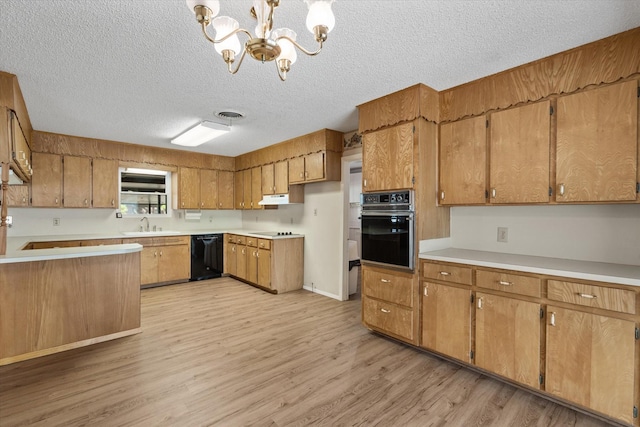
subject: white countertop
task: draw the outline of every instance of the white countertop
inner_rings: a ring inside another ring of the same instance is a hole
[[[431,260],[474,265],[478,266],[557,276],[635,286],[640,286],[640,266],[574,260],[490,252],[451,248],[420,253],[418,258]]]
[[[24,246],[30,242],[68,241],[79,240],[107,239],[173,236],[180,235],[185,236],[205,234],[213,234],[230,233],[252,237],[267,239],[277,239],[300,238],[305,236],[300,234],[277,236],[257,235],[255,231],[208,229],[202,230],[176,231],[172,230],[144,232],[132,234],[127,232],[117,232],[97,234],[57,235],[35,236],[19,236],[7,238],[7,250],[5,255],[0,255],[0,264],[38,261],[56,259],[111,255],[142,251],[142,246],[138,244],[127,244],[92,246],[23,250]]]

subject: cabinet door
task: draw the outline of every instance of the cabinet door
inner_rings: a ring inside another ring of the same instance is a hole
[[[486,166],[487,162],[486,151],[486,120],[484,116],[466,119],[451,123],[441,124],[440,129],[440,203],[444,205],[469,204],[484,204],[486,200],[485,196],[486,186]]]
[[[190,254],[188,245],[173,245],[171,246],[162,246],[157,248],[159,256],[158,261],[158,281],[162,282],[189,279],[190,275]]]
[[[209,169],[202,169],[200,172],[200,209],[218,209],[218,171]]]
[[[237,245],[236,256],[236,276],[242,279],[247,280],[247,255],[248,251],[246,245]]]
[[[258,259],[258,271],[257,284],[267,288],[271,288],[271,251],[264,249],[258,249],[257,253]]]
[[[261,167],[255,167],[251,169],[251,208],[254,209],[264,209],[259,203],[262,199],[262,174]]]
[[[29,207],[29,185],[9,185],[7,193],[7,206],[14,207]]]
[[[247,169],[242,172],[243,176],[243,209],[252,209],[252,169]]]
[[[141,254],[141,280],[140,278],[141,285],[151,284],[154,283],[158,283],[158,248],[154,247],[143,247]]]
[[[319,152],[305,156],[305,181],[321,180],[325,178],[325,152]]]
[[[218,171],[218,205],[219,209],[234,209],[234,172],[226,171]]]
[[[548,306],[547,311],[546,384],[547,392],[623,421],[631,425],[633,421],[632,409],[634,405],[634,349],[635,345],[634,334],[635,324],[629,321],[580,312],[574,310]]]
[[[251,247],[247,246],[246,248],[247,252],[246,256],[247,260],[247,281],[254,283],[258,283],[258,249],[255,247]]]
[[[274,166],[274,183],[275,187],[274,192],[276,194],[287,194],[289,191],[289,167],[287,161],[277,162]]]
[[[118,167],[119,165],[117,160],[97,159],[93,159],[92,174],[92,185],[93,207],[100,208],[116,208],[118,201]]]
[[[91,159],[82,157],[70,156],[64,156],[63,162],[63,203],[64,207],[78,208],[83,207],[87,208],[91,206],[91,197],[92,187],[91,178],[92,174],[91,163]]]
[[[235,243],[225,242],[224,246],[225,250],[224,259],[224,272],[228,274],[233,276],[237,275],[237,257],[236,255],[237,247]]]
[[[422,303],[422,346],[465,362],[470,363],[471,326],[471,290],[433,283],[427,281],[423,284]]]
[[[556,168],[557,202],[619,201],[636,201],[636,194],[638,134],[638,114],[637,81],[629,81],[558,98]]]
[[[289,160],[288,162],[289,174],[288,172],[289,178],[289,184],[300,183],[305,181],[305,157],[297,157]]]
[[[234,202],[235,209],[244,209],[244,176],[243,171],[238,171],[234,173],[234,189],[235,193]]]
[[[476,365],[482,368],[534,388],[540,388],[539,378],[540,372],[540,304],[481,293],[476,293]]]
[[[491,114],[490,126],[490,203],[540,203],[549,201],[550,120],[550,100]]]
[[[179,170],[179,192],[178,197],[179,203],[178,205],[179,209],[200,209],[200,172],[198,169],[181,167]]]
[[[403,189],[413,188],[413,149],[414,127],[413,122],[403,124],[366,134],[363,139],[363,192],[373,191]]]
[[[37,153],[32,153],[32,166],[33,170],[32,183],[32,207],[60,207],[62,204],[62,160],[61,156],[55,154]]]
[[[275,175],[274,164],[270,164],[266,165],[263,165],[261,169],[261,174],[262,194],[267,195],[271,195],[275,193]]]

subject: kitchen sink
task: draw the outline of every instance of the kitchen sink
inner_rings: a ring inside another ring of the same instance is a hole
[[[180,231],[162,230],[164,231],[143,231],[125,232],[121,232],[122,235],[133,237],[157,236],[162,236],[177,235],[186,234]]]

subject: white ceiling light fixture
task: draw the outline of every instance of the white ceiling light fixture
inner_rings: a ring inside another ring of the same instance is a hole
[[[199,146],[230,131],[231,130],[230,126],[225,125],[209,121],[203,121],[195,126],[187,130],[171,140],[172,144],[191,147]]]
[[[305,0],[309,8],[306,20],[306,27],[313,33],[318,44],[318,49],[314,51],[308,51],[296,42],[296,34],[293,30],[286,28],[273,29],[274,10],[279,4],[279,0],[253,0],[253,6],[250,11],[251,15],[256,19],[255,36],[248,31],[239,27],[238,21],[228,16],[222,16],[216,17],[220,9],[219,0],[186,0],[188,7],[193,11],[206,39],[214,44],[217,52],[221,54],[228,67],[228,71],[232,74],[237,73],[246,54],[262,62],[275,61],[278,74],[281,80],[285,82],[288,71],[297,58],[296,48],[308,56],[315,56],[320,52],[329,32],[333,29],[336,20],[330,7],[335,0]],[[237,33],[244,33],[249,38],[242,48]],[[217,39],[210,36],[207,32],[207,27],[211,24],[215,28]],[[234,69],[232,65],[240,52],[241,55]]]

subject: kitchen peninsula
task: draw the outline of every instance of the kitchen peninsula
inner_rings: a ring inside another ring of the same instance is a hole
[[[8,238],[7,255],[0,256],[0,362],[0,366],[15,362],[140,333],[140,244],[128,244],[44,249],[25,251],[18,238]]]

